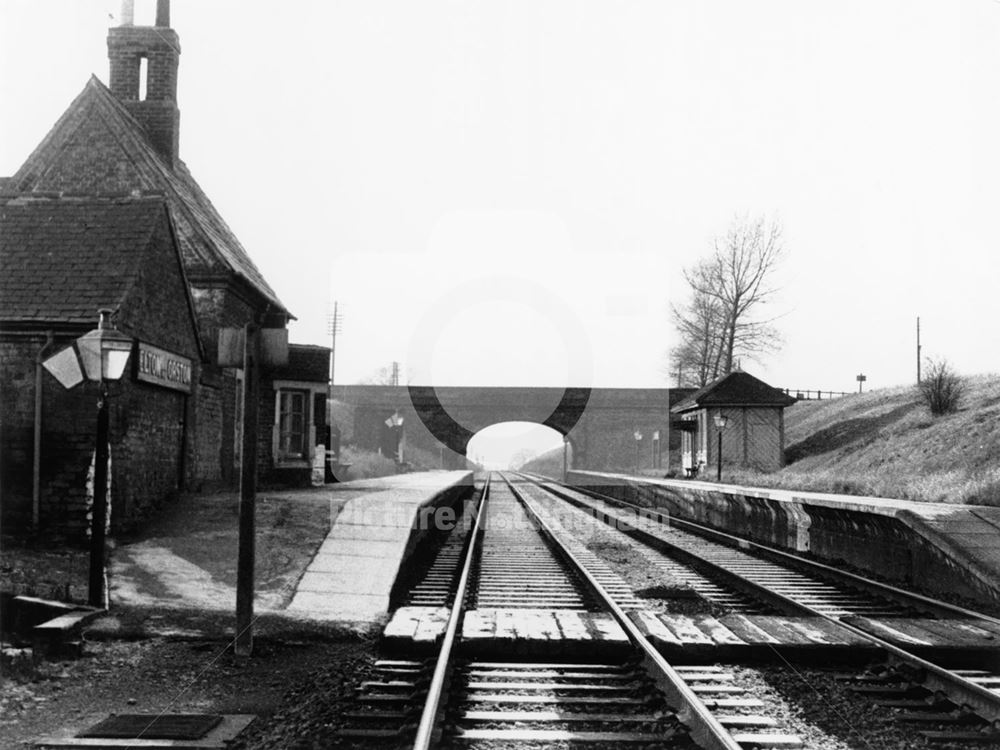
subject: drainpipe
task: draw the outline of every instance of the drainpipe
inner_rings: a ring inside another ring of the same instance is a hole
[[[34,532],[38,531],[40,523],[40,466],[42,414],[42,363],[53,344],[53,334],[51,330],[46,332],[46,342],[36,355],[35,368],[33,443],[32,505],[32,528]]]

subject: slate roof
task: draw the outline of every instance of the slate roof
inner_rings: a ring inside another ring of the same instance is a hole
[[[743,371],[734,371],[717,379],[690,395],[671,409],[673,414],[711,406],[767,406],[784,407],[795,403],[796,399]]]
[[[10,191],[88,195],[157,193],[166,197],[189,280],[234,274],[254,289],[278,312],[288,312],[250,258],[241,244],[181,161],[173,168],[156,152],[143,127],[101,81],[92,76],[82,91],[6,186]]]
[[[140,265],[156,228],[168,218],[164,199],[148,197],[139,199],[13,199],[0,201],[0,320],[4,323],[79,323],[95,325],[98,308],[117,308],[137,280]]]

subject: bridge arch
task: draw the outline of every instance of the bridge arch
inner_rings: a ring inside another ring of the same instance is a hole
[[[464,465],[470,440],[479,431],[491,425],[506,422],[530,422],[544,424],[565,436],[573,448],[574,466],[578,468],[621,470],[634,468],[637,455],[641,460],[638,468],[645,469],[658,465],[666,470],[666,447],[680,442],[669,430],[669,407],[691,393],[691,389],[545,388],[514,387],[350,386],[337,386],[334,398],[350,405],[353,423],[348,429],[354,443],[365,448],[381,448],[387,420],[401,418],[405,442],[441,457],[441,466],[457,468]],[[654,461],[652,437],[658,433],[664,460]],[[638,451],[633,436],[637,431],[644,436]]]
[[[500,469],[517,468],[532,459],[543,454],[558,453],[561,468],[563,449],[567,439],[564,434],[550,427],[534,422],[500,422],[486,427],[476,433],[471,439],[467,447],[467,457],[475,463],[488,469]]]

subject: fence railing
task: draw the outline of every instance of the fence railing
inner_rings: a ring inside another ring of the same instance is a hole
[[[784,393],[793,397],[799,400],[817,400],[830,399],[852,395],[856,392],[849,392],[825,390],[807,389],[796,389],[784,388]]]

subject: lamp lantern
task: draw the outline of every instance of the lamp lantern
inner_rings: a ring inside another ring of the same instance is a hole
[[[98,328],[92,330],[80,337],[70,346],[65,348],[43,362],[43,366],[67,389],[72,388],[86,380],[97,382],[118,380],[123,376],[133,345],[132,339],[114,328],[110,321],[112,311],[105,308],[100,310]]]

